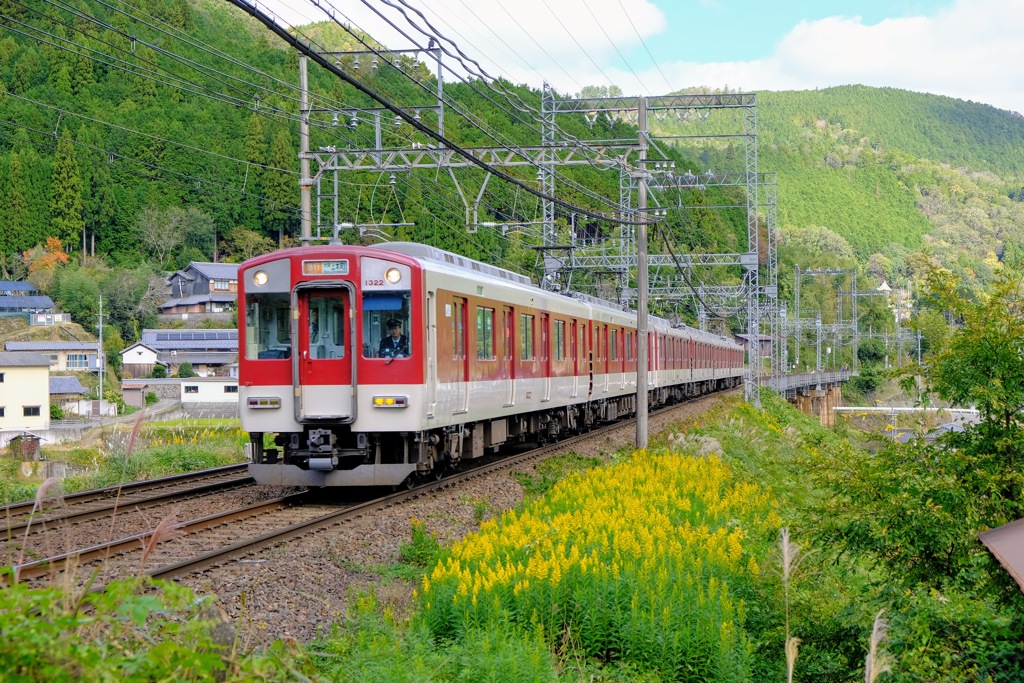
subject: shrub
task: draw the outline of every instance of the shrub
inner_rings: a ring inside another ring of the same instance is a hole
[[[152,405],[158,402],[159,398],[155,392],[150,391],[145,394],[145,403],[147,406]]]
[[[302,679],[310,667],[302,652],[277,643],[258,655],[238,654],[230,628],[206,601],[198,599],[190,589],[175,584],[140,578],[112,582],[102,590],[69,596],[56,587],[34,589],[15,581],[9,568],[4,578],[8,585],[0,593],[0,667],[6,680],[40,681],[45,680],[117,680],[232,681],[243,680],[286,681]]]
[[[555,485],[545,497],[517,512],[487,522],[448,551],[431,574],[423,579],[418,618],[436,638],[459,641],[496,623],[507,624],[521,634],[541,632],[552,647],[571,640],[579,655],[608,661],[621,660],[638,669],[676,680],[690,680],[686,671],[701,672],[701,680],[736,681],[750,677],[749,644],[743,626],[745,609],[734,593],[743,593],[760,572],[753,551],[765,552],[764,540],[776,533],[779,521],[768,494],[753,484],[736,483],[719,457],[696,458],[669,452],[650,454],[640,451],[628,462],[571,476]]]
[[[155,378],[167,378],[167,368],[161,365],[156,365],[151,372],[150,377]]]
[[[177,374],[178,378],[188,378],[197,376],[197,373],[195,372],[191,363],[186,361],[181,363],[178,367]]]

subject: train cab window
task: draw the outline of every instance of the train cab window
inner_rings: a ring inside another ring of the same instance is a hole
[[[344,328],[345,320],[343,300],[336,296],[331,297],[314,295],[309,297],[308,330],[310,356],[315,359],[339,359],[345,357],[345,341]]]
[[[494,321],[494,317],[495,309],[486,307],[477,307],[476,320],[477,360],[495,360]]]
[[[565,360],[565,355],[566,340],[565,333],[565,321],[559,320],[555,320],[554,339],[554,360]]]
[[[520,314],[520,356],[521,360],[535,360],[534,342],[534,327],[535,315]]]
[[[245,350],[245,358],[249,360],[280,359],[290,358],[291,352],[290,327],[290,295],[286,293],[268,293],[246,295]]]
[[[394,291],[382,292],[374,292],[364,291],[362,305],[362,353],[365,358],[405,359],[411,356],[416,347],[417,340],[411,328],[410,295],[409,291],[399,292]]]

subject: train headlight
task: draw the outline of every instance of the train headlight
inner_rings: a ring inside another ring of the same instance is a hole
[[[374,396],[372,400],[372,405],[376,408],[406,408],[408,405],[408,397],[404,396]]]
[[[384,279],[390,284],[394,285],[400,282],[402,276],[401,271],[397,268],[390,268],[385,271],[384,275]]]
[[[255,285],[260,286],[266,285],[269,279],[267,273],[261,270],[255,272],[253,276],[253,281]]]

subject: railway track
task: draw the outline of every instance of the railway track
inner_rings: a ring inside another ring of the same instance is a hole
[[[367,515],[454,487],[472,479],[515,468],[590,439],[601,437],[604,433],[622,427],[624,423],[620,422],[521,453],[486,459],[467,470],[452,473],[439,480],[430,479],[410,489],[343,506],[319,504],[311,491],[282,497],[182,522],[175,527],[171,538],[153,544],[153,529],[89,547],[24,563],[17,567],[19,580],[46,581],[62,577],[67,584],[67,571],[80,577],[73,583],[80,583],[100,565],[95,587],[121,576],[143,573],[156,578],[168,579],[217,570],[235,563],[249,561],[257,554],[353,521]],[[650,414],[676,409],[678,405]]]
[[[27,501],[0,508],[0,517],[5,523],[5,531],[10,534],[22,531],[27,527],[61,521],[82,521],[109,513],[117,507],[127,507],[161,501],[172,501],[179,497],[202,492],[253,484],[253,480],[246,474],[246,464],[237,464],[201,471],[89,490],[61,496],[61,507],[37,512],[35,501]]]

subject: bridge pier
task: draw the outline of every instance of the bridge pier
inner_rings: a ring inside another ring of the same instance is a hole
[[[842,401],[841,387],[843,382],[849,380],[850,374],[848,370],[837,372],[807,373],[800,375],[788,375],[774,382],[790,403],[794,405],[805,414],[817,416],[822,426],[833,427],[835,422],[834,408],[839,407]]]

